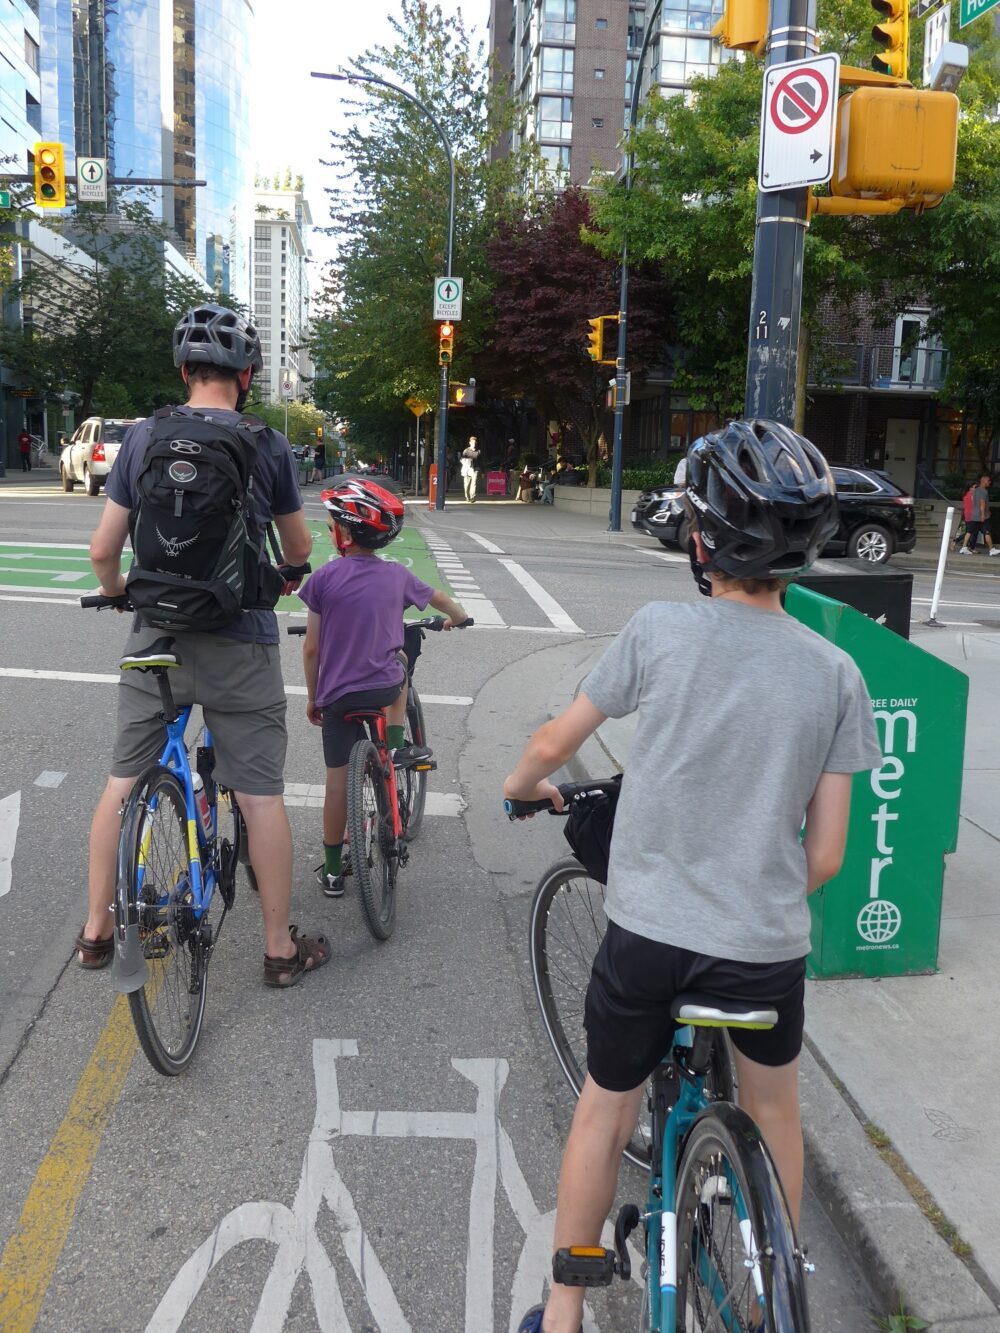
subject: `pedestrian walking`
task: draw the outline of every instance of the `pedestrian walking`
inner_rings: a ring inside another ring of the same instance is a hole
[[[313,458],[313,468],[311,480],[317,482],[322,482],[324,478],[326,457],[325,443],[321,441],[314,447]]]
[[[959,555],[969,555],[974,552],[979,535],[982,535],[990,557],[1000,554],[1000,548],[994,547],[990,526],[991,509],[989,499],[989,488],[991,484],[991,476],[985,473],[980,476],[977,484],[970,489],[963,504],[963,514],[967,512],[972,516],[966,519],[966,535],[962,545],[959,549]]]
[[[32,469],[31,452],[32,444],[32,437],[27,431],[23,431],[18,435],[17,440],[21,462],[21,468],[23,472],[30,472]]]
[[[470,435],[467,447],[463,451],[461,457],[461,471],[465,499],[470,503],[475,503],[478,472],[478,461],[480,457],[480,452],[477,441],[477,437]]]

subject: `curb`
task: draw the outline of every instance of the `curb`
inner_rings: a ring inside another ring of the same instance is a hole
[[[800,1084],[806,1177],[842,1239],[849,1245],[863,1274],[885,1311],[905,1310],[925,1320],[936,1333],[1000,1333],[1000,1310],[967,1267],[932,1226],[898,1177],[873,1147],[852,1105],[836,1086],[835,1077],[807,1036],[801,1055]],[[596,732],[565,766],[575,780],[601,777],[622,768]],[[560,682],[550,698],[549,715],[553,717],[574,699],[580,686]]]

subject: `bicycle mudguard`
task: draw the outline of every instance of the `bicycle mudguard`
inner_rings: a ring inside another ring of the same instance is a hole
[[[139,934],[139,924],[132,924],[126,927],[124,943],[116,932],[115,939],[115,951],[112,969],[112,984],[119,993],[128,994],[142,989],[149,979],[149,971]]]

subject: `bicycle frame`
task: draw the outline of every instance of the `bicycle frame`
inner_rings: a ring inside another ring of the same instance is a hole
[[[647,1200],[646,1225],[647,1295],[651,1333],[674,1333],[677,1314],[677,1225],[676,1202],[677,1168],[685,1138],[698,1116],[711,1105],[705,1094],[705,1077],[682,1071],[678,1097],[664,1124],[660,1160],[652,1163]],[[754,1280],[759,1302],[763,1310],[763,1288],[750,1219],[738,1184],[727,1168],[726,1176]],[[720,1280],[710,1256],[700,1250],[698,1261],[705,1286],[720,1286]],[[683,1070],[683,1051],[690,1049],[690,1028],[680,1028],[675,1041],[674,1061]],[[732,1310],[723,1308],[720,1313],[726,1331],[737,1327]],[[654,1097],[658,1094],[660,1078],[654,1074]]]
[[[397,840],[402,838],[403,831],[398,801],[395,772],[387,742],[386,727],[386,719],[384,710],[358,710],[344,715],[344,720],[358,722],[366,726],[370,738],[378,751],[383,767],[383,778],[391,806],[393,835]]]

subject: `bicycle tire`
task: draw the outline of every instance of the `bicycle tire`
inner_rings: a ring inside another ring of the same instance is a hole
[[[404,835],[408,843],[414,841],[420,833],[426,803],[427,773],[407,768],[397,775],[407,814]],[[405,721],[404,745],[427,745],[427,734],[421,702],[412,680],[409,685]]]
[[[562,1071],[575,1096],[579,1096],[586,1071],[586,1041],[584,1029],[584,1001],[593,961],[607,928],[603,907],[605,887],[591,877],[576,859],[568,856],[552,865],[544,874],[536,889],[531,908],[529,940],[529,951],[536,996],[546,1032]],[[726,1032],[718,1030],[713,1041],[712,1064],[706,1080],[706,1095],[713,1100],[734,1100],[736,1088],[732,1057]],[[650,1167],[652,1136],[652,1080],[637,1130],[624,1154],[627,1159],[646,1171]],[[568,926],[561,926],[558,917],[567,915],[568,894],[575,891],[582,907]]]
[[[352,749],[348,769],[347,796],[351,868],[358,886],[364,918],[373,936],[380,941],[387,940],[393,932],[396,912],[396,858],[392,825],[392,811],[378,750],[370,740],[357,741]]]
[[[739,1107],[720,1103],[703,1110],[687,1135],[679,1164],[676,1193],[677,1225],[677,1329],[690,1333],[722,1327],[764,1333],[809,1333],[810,1326],[801,1253],[775,1166],[753,1121]],[[737,1191],[742,1200],[744,1218],[738,1216]],[[761,1298],[764,1318],[760,1323]]]
[[[124,871],[125,900],[116,899],[116,918],[125,912],[126,922],[116,921],[122,935],[126,925],[137,923],[149,974],[144,986],[128,994],[131,1015],[141,1047],[154,1070],[165,1076],[176,1076],[189,1065],[201,1033],[206,1005],[208,950],[204,950],[191,909],[189,851],[184,790],[175,774],[166,768],[156,768],[139,780],[130,796],[123,820],[119,850],[120,870]]]

